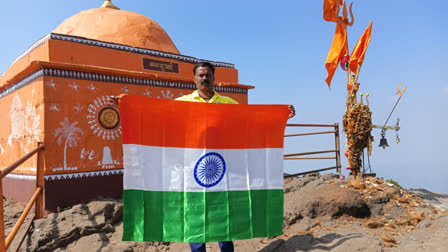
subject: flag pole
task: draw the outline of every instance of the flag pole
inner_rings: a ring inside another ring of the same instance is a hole
[[[354,80],[352,84],[352,87],[350,91],[349,98],[350,99],[353,94],[354,86],[358,79],[359,74],[361,69],[361,65],[358,65],[357,72],[355,76]]]
[[[347,83],[350,83],[351,85],[350,80],[350,71],[351,73],[349,66],[346,71],[347,73]]]
[[[347,26],[345,27],[346,37],[346,50],[348,55],[350,55],[348,44],[348,37]],[[347,75],[347,83],[350,83],[350,71],[349,62],[350,62],[348,59],[347,64],[348,62]]]
[[[350,74],[351,72],[349,66],[346,70],[347,74],[347,84],[348,84],[352,85],[353,88],[353,85],[350,81]],[[349,94],[347,94],[348,96],[346,100],[346,109],[347,111],[348,103],[348,102],[350,98]]]

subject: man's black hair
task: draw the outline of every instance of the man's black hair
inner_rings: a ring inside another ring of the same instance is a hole
[[[215,69],[214,67],[211,63],[207,62],[198,62],[193,69],[193,73],[196,74],[196,69],[199,67],[208,67],[210,70],[211,68],[211,70],[213,74],[215,73]]]

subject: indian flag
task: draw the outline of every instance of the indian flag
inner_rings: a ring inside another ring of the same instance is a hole
[[[284,131],[289,112],[287,105],[261,105],[209,104],[158,99],[126,95],[121,98],[119,105],[123,135],[124,169],[124,186],[123,201],[124,207],[123,240],[132,241],[212,242],[275,236],[282,234],[283,210],[283,143]]]

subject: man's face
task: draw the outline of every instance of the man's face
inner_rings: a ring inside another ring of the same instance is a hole
[[[207,92],[212,91],[214,83],[214,77],[213,73],[210,68],[205,66],[206,67],[198,67],[195,72],[194,81],[198,90],[204,91]]]

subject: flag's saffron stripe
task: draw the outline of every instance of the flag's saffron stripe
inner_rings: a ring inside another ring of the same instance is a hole
[[[150,191],[184,191],[193,192],[216,191],[241,190],[268,189],[283,189],[283,149],[232,149],[228,150],[204,149],[191,149],[160,147],[124,144],[123,146],[125,174],[124,175],[124,189],[140,189]],[[225,172],[222,179],[215,186],[206,188],[197,183],[194,176],[195,167],[201,157],[207,153],[217,153],[221,155],[225,162]]]
[[[137,144],[141,145],[188,148],[235,149],[266,148],[283,148],[283,138],[285,125],[289,111],[286,105],[260,105],[212,104],[176,101],[126,95],[120,101],[119,107],[123,130],[123,144]],[[188,118],[188,120],[179,120],[179,118]]]
[[[124,190],[124,212],[123,241],[164,241],[187,242],[200,242],[223,241],[245,239],[256,237],[270,237],[282,234],[283,206],[283,190],[262,190],[209,192],[205,193],[197,192],[169,192],[134,190]]]

